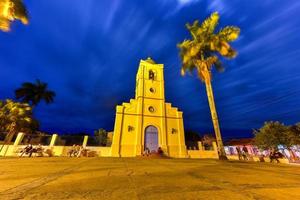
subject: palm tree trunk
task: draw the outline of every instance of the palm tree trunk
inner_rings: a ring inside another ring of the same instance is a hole
[[[227,160],[226,154],[224,148],[223,143],[219,126],[218,118],[216,110],[215,105],[214,99],[213,92],[210,79],[205,81],[205,82],[208,99],[213,124],[216,138],[217,142],[219,155],[219,159],[223,160]]]

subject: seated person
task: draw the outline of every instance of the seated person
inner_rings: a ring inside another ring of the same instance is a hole
[[[43,156],[43,150],[44,150],[41,144],[38,144],[37,148],[36,146],[36,152],[39,156]]]
[[[86,149],[82,146],[79,146],[79,151],[78,149],[77,157],[79,157],[84,156],[85,150]]]
[[[159,147],[157,151],[158,155],[163,156],[163,151],[161,147]]]
[[[23,149],[22,149],[20,153],[21,153],[20,157],[22,157],[24,153],[27,154],[29,154],[32,149],[33,148],[31,144],[29,144]]]
[[[29,157],[31,157],[33,153],[39,154],[39,156],[43,156],[43,149],[40,143],[37,147],[33,148],[29,151]]]
[[[145,155],[148,156],[150,155],[150,150],[147,146],[144,151],[143,156]]]
[[[69,151],[68,152],[69,157],[72,157],[73,154],[74,158],[77,154],[76,151],[76,146],[74,143],[73,145]]]
[[[53,153],[51,149],[47,149],[43,152],[49,156],[47,157],[52,157],[53,155]]]
[[[281,162],[277,159],[285,157],[283,155],[283,154],[278,151],[273,150],[270,152],[269,159],[270,157],[270,161],[272,164],[273,160],[276,160],[277,163]]]

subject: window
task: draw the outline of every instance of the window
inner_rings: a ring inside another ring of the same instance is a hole
[[[152,113],[156,110],[153,109],[155,108],[151,106],[147,109]]]
[[[151,70],[149,70],[149,80],[154,80],[155,79],[155,75],[153,71]]]
[[[151,93],[155,93],[155,89],[151,87],[149,90]]]

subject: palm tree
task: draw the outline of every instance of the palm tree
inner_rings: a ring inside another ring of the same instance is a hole
[[[16,20],[20,20],[23,24],[28,24],[28,14],[25,6],[22,0],[0,0],[0,30],[7,32],[10,31],[10,26],[12,22]]]
[[[9,143],[15,135],[16,133],[21,132],[29,133],[38,129],[38,121],[33,118],[32,113],[32,107],[27,103],[23,103],[15,102],[12,100],[8,99],[5,101],[0,101],[0,131],[7,132],[4,142],[0,149],[0,153],[4,145]]]
[[[181,74],[184,75],[187,71],[192,72],[195,68],[201,81],[205,83],[211,114],[212,119],[219,151],[219,155],[220,159],[227,159],[224,148],[223,144],[216,110],[215,106],[213,93],[212,89],[211,82],[212,77],[211,72],[213,66],[219,71],[223,71],[223,67],[221,62],[219,58],[220,55],[226,58],[231,59],[235,57],[237,53],[228,43],[237,39],[241,30],[237,27],[233,26],[227,26],[219,31],[220,32],[215,33],[215,29],[217,25],[219,20],[219,16],[217,12],[208,17],[200,26],[197,20],[191,25],[186,23],[186,26],[192,36],[192,40],[185,40],[181,43],[177,45],[180,50],[180,55],[182,62]]]
[[[17,99],[21,99],[22,102],[30,103],[34,108],[41,100],[44,100],[48,105],[48,103],[52,103],[55,96],[56,95],[55,92],[48,90],[48,84],[41,82],[38,78],[35,83],[26,82],[22,84],[22,87],[16,90],[15,91],[15,95]]]

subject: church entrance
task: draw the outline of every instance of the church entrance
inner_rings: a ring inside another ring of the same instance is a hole
[[[154,126],[148,126],[145,130],[145,149],[148,148],[152,154],[152,152],[156,152],[158,148],[158,131],[156,127]]]

